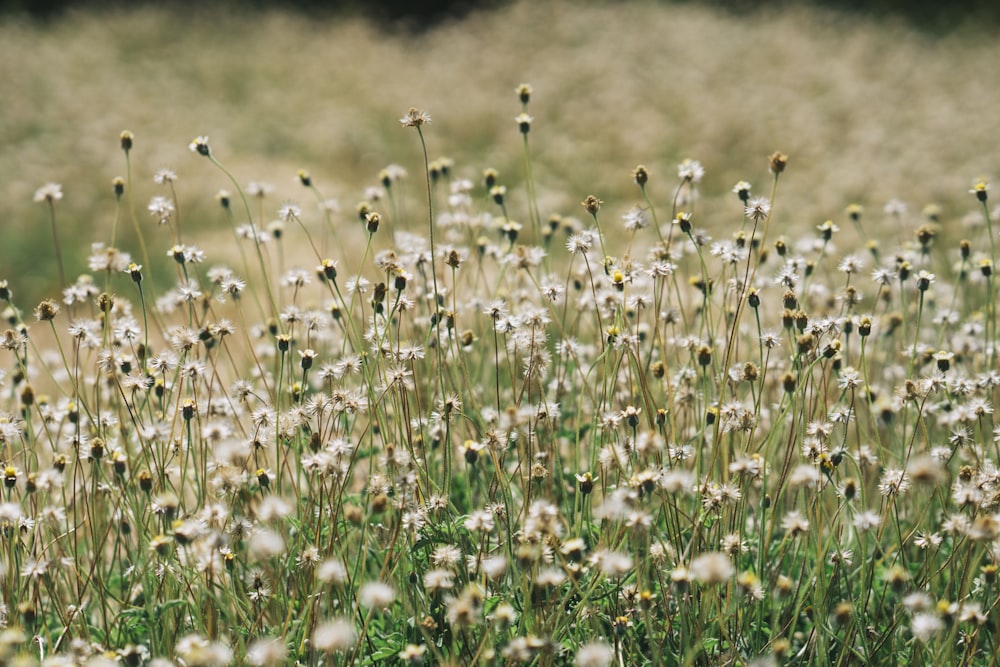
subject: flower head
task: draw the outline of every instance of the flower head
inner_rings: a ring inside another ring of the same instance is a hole
[[[989,188],[989,184],[985,180],[981,179],[974,183],[973,187],[969,192],[975,195],[977,199],[982,202],[987,201],[987,193]]]
[[[755,223],[759,222],[767,218],[770,212],[771,206],[770,202],[767,198],[761,197],[753,197],[747,201],[745,209],[745,214],[749,220]]]
[[[431,116],[425,111],[412,107],[407,112],[400,120],[403,127],[420,127],[431,122]]]
[[[207,136],[197,136],[189,145],[189,149],[197,154],[208,157],[211,153]]]
[[[60,184],[50,182],[36,190],[34,197],[34,202],[44,202],[53,203],[62,199],[63,196],[61,186]]]

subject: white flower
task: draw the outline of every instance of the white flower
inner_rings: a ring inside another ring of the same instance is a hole
[[[358,595],[361,605],[369,609],[383,610],[392,604],[395,595],[392,587],[382,582],[373,581],[367,582],[361,586]]]
[[[347,575],[346,567],[339,560],[333,559],[329,559],[322,562],[317,569],[317,579],[324,583],[342,584],[346,579]]]
[[[634,206],[622,216],[624,227],[627,231],[636,231],[646,228],[649,224],[649,218],[646,212],[638,206]]]
[[[861,532],[877,528],[881,522],[881,517],[875,512],[871,510],[866,510],[857,514],[853,519],[853,523],[857,530]]]
[[[771,206],[770,202],[767,198],[761,197],[753,197],[747,203],[745,210],[745,214],[749,220],[755,223],[759,222],[767,218],[770,212]]]
[[[34,202],[47,202],[52,203],[61,200],[63,196],[61,186],[60,184],[50,182],[36,190],[34,197]]]
[[[298,205],[291,202],[287,202],[279,208],[278,213],[279,218],[286,223],[301,219],[301,209]]]
[[[577,667],[610,667],[614,656],[614,652],[611,646],[604,642],[598,641],[592,641],[580,646],[574,659],[574,665]]]
[[[423,125],[431,123],[431,116],[426,112],[413,107],[411,107],[405,115],[400,120],[403,127],[419,127]]]
[[[935,615],[930,613],[918,613],[913,616],[911,624],[911,630],[914,636],[920,641],[925,643],[944,627],[943,621]]]
[[[178,656],[184,660],[185,664],[192,666],[209,667],[222,667],[231,663],[233,659],[233,654],[231,649],[221,642],[211,641],[198,635],[191,634],[183,637],[177,642],[175,649]]]
[[[628,555],[620,552],[604,549],[598,551],[592,556],[592,560],[597,564],[603,574],[610,577],[619,577],[627,574],[633,569],[633,561]]]
[[[357,634],[352,623],[347,618],[339,617],[323,623],[316,627],[313,633],[312,638],[314,648],[324,653],[345,652],[353,647],[357,641]]]
[[[682,181],[694,183],[698,183],[702,178],[705,172],[700,162],[689,159],[685,159],[678,166],[678,176]]]
[[[708,585],[721,584],[731,577],[734,571],[730,558],[721,552],[708,552],[700,555],[691,561],[689,569],[693,578],[702,583]]]
[[[277,639],[269,638],[255,640],[249,647],[246,658],[248,663],[256,667],[274,667],[284,664],[287,654],[287,650],[283,642]]]
[[[249,542],[248,546],[248,550],[251,556],[260,559],[281,555],[285,548],[285,543],[283,538],[277,533],[268,529],[263,529],[254,533]]]

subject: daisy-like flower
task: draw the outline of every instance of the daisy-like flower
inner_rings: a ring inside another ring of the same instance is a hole
[[[989,188],[989,184],[985,180],[981,179],[974,183],[973,187],[969,191],[970,193],[975,195],[977,199],[982,202],[986,201],[988,196],[987,193]]]
[[[189,145],[189,150],[200,155],[208,157],[211,153],[207,136],[197,136]]]
[[[431,122],[431,116],[425,111],[412,107],[407,112],[400,120],[403,127],[420,127]]]
[[[750,196],[751,184],[745,180],[741,180],[734,185],[731,191],[737,195],[741,201],[747,204]]]

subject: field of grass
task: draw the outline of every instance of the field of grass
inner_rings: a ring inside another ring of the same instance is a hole
[[[995,205],[989,181],[1000,165],[991,119],[1000,99],[990,77],[1000,46],[974,29],[939,36],[816,10],[739,15],[647,2],[521,3],[415,34],[389,32],[358,19],[316,21],[283,13],[79,13],[43,25],[9,19],[1,26],[0,293],[5,322],[0,348],[0,664],[123,665],[783,665],[996,664],[1000,631],[1000,433],[992,416],[999,391]]]

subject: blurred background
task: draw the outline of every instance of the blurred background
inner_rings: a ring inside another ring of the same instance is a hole
[[[127,173],[118,135],[126,128],[136,135],[131,164],[136,208],[153,256],[164,257],[171,241],[144,209],[152,197],[170,193],[152,180],[157,169],[172,168],[185,229],[197,229],[202,247],[232,238],[213,195],[229,185],[219,171],[187,149],[194,136],[208,135],[214,152],[244,186],[252,181],[270,185],[261,209],[274,218],[283,201],[297,201],[315,218],[314,198],[296,180],[297,169],[308,169],[323,195],[340,202],[339,222],[357,227],[355,207],[386,165],[400,164],[411,174],[401,187],[415,199],[421,194],[419,145],[398,119],[411,105],[426,109],[435,120],[426,132],[431,156],[453,158],[455,175],[480,182],[483,168],[496,168],[509,189],[513,216],[527,219],[521,139],[513,118],[521,111],[514,89],[521,82],[533,84],[531,144],[542,212],[580,216],[579,202],[590,193],[605,200],[609,221],[641,200],[630,173],[638,163],[650,167],[653,202],[668,209],[682,158],[704,163],[703,200],[730,202],[732,185],[745,178],[763,192],[769,182],[766,156],[777,149],[791,156],[775,217],[789,236],[829,219],[844,223],[847,204],[861,203],[871,228],[898,235],[908,234],[882,212],[895,199],[907,206],[906,224],[917,227],[927,204],[940,206],[944,242],[957,241],[975,204],[968,192],[973,180],[998,173],[997,127],[1000,2],[954,4],[925,1],[595,2],[354,2],[128,3],[7,0],[0,3],[0,230],[0,280],[9,279],[22,308],[59,289],[47,207],[32,201],[36,189],[49,182],[61,183],[64,197],[55,207],[70,279],[85,270],[91,242],[109,242],[115,209],[111,180]],[[705,216],[699,223],[716,236],[727,236],[733,218]],[[118,245],[138,255],[130,221],[123,221]],[[859,242],[847,231],[841,243]]]

